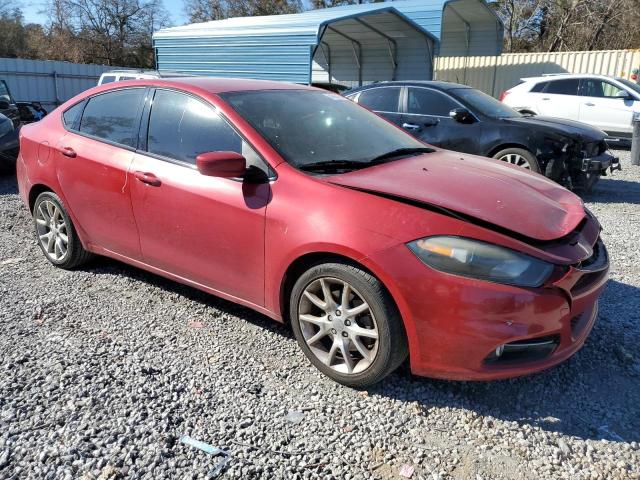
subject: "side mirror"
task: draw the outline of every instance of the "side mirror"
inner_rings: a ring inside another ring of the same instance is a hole
[[[463,108],[457,108],[450,111],[449,114],[450,117],[457,122],[465,124],[475,123],[475,118],[467,109]]]
[[[616,97],[624,100],[628,100],[632,99],[632,97],[630,93],[624,90],[620,90],[616,93]]]
[[[6,110],[10,108],[11,106],[11,105],[8,101],[1,99],[0,100],[0,110]]]
[[[216,152],[208,152],[200,154],[196,158],[196,165],[199,171],[202,175],[227,178],[239,177],[243,176],[246,171],[246,161],[245,157],[235,152],[227,151],[218,151]]]

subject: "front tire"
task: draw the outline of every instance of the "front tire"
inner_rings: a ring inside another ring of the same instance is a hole
[[[55,266],[66,269],[74,268],[88,261],[93,255],[83,248],[74,226],[59,197],[52,192],[43,192],[36,199],[33,209],[33,218],[37,242],[47,259]]]
[[[406,336],[400,316],[392,299],[379,280],[356,266],[340,263],[325,263],[314,266],[301,275],[294,285],[290,297],[290,317],[293,330],[300,347],[313,365],[326,375],[339,383],[353,387],[364,387],[379,382],[393,371],[407,358],[408,352]]]
[[[493,158],[527,169],[540,174],[540,168],[536,158],[532,153],[524,149],[516,148],[508,148],[500,151],[493,155]]]

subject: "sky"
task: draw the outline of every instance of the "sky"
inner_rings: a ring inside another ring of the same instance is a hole
[[[44,8],[44,2],[36,0],[36,1],[27,2],[27,1],[18,2],[25,18],[25,23],[39,23],[43,24],[47,22],[47,16],[41,13],[40,13]],[[175,25],[180,25],[186,23],[187,20],[183,12],[183,0],[163,0],[165,7],[169,12]]]
[[[36,0],[34,1],[23,0],[22,2],[18,1],[23,12],[26,23],[38,23],[43,24],[47,22],[47,16],[41,13],[40,13],[44,8],[44,2]],[[187,23],[187,19],[184,14],[183,9],[183,0],[162,0],[166,8],[170,13],[174,25],[181,25]],[[307,0],[303,0],[303,4],[304,8],[310,8],[310,2]]]

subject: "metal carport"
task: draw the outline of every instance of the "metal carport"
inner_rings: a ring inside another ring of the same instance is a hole
[[[281,80],[302,83],[312,83],[313,59],[338,82],[361,84],[367,81],[418,78],[426,79],[431,78],[437,39],[431,34],[389,5],[369,11],[350,12],[339,9],[316,10],[300,14],[234,18],[160,30],[153,35],[158,69],[203,75]]]
[[[299,14],[233,18],[164,29],[155,33],[153,38],[158,69],[200,75],[267,79],[305,83],[316,81],[330,81],[352,86],[375,81],[432,79],[433,73],[433,58],[436,54],[447,55],[498,55],[501,51],[503,26],[483,0],[399,0],[307,11]]]

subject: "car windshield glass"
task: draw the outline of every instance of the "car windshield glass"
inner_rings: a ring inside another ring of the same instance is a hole
[[[350,170],[378,162],[381,156],[390,161],[425,150],[425,145],[371,112],[347,99],[336,94],[307,90],[268,90],[264,91],[231,92],[220,95],[257,130],[286,161],[297,168],[311,171],[311,165],[318,166],[329,163],[336,170]]]
[[[457,89],[452,89],[450,92],[479,113],[491,118],[508,118],[521,117],[522,115],[516,111],[492,97],[478,90],[470,88],[461,88]]]
[[[617,80],[629,88],[633,90],[636,94],[640,95],[640,85],[623,78],[617,78]]]

